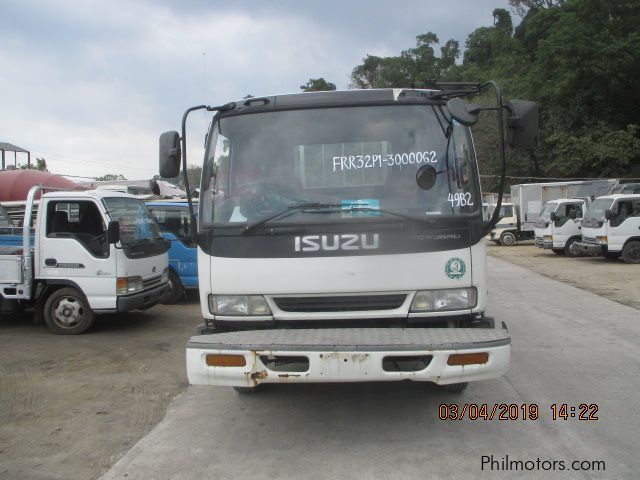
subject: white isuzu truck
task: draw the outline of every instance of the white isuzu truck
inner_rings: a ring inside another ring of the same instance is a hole
[[[640,264],[640,194],[613,194],[597,198],[587,211],[582,223],[582,239],[576,245],[584,254],[601,255],[611,259],[616,259],[620,257],[627,263]]]
[[[577,245],[581,238],[582,219],[591,199],[574,199],[558,199],[547,202],[544,206],[535,225],[535,245],[540,248],[550,249],[557,254],[564,254],[570,257],[580,256],[581,252]]]
[[[120,312],[149,308],[160,301],[168,289],[168,246],[143,202],[131,195],[106,191],[54,191],[42,194],[38,207],[34,231],[31,230],[32,210],[36,196],[44,188],[36,186],[31,189],[28,195],[22,228],[0,230],[0,315],[9,315],[26,306],[34,308],[36,316],[43,319],[52,332],[58,334],[80,334],[87,330],[94,322],[94,314]]]
[[[483,84],[451,84],[432,89],[380,89],[306,93],[251,98],[216,107],[193,107],[184,113],[181,132],[167,132],[160,137],[160,176],[173,177],[186,167],[185,123],[189,113],[200,108],[215,112],[207,137],[200,196],[197,234],[200,299],[204,324],[187,345],[187,374],[192,385],[228,385],[245,392],[263,383],[304,382],[348,382],[410,380],[434,382],[454,391],[462,391],[469,381],[498,377],[507,371],[510,358],[510,337],[504,322],[485,316],[488,289],[484,237],[497,219],[483,220],[480,183],[470,128],[481,110],[493,110],[500,133],[504,168],[503,111],[511,146],[532,147],[537,136],[537,108],[534,103],[515,100],[504,105],[494,81]],[[496,105],[482,108],[462,100],[495,86]]]

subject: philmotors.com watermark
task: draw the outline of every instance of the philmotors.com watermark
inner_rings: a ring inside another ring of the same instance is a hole
[[[597,472],[602,472],[606,471],[606,464],[604,460],[568,460],[532,458],[510,458],[509,455],[501,456],[496,456],[492,455],[481,455],[481,470],[486,471],[516,471],[520,472],[535,471],[574,471]]]

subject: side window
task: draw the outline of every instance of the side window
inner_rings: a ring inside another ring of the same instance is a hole
[[[582,204],[567,204],[566,207],[566,215],[564,215],[568,218],[582,218],[583,216],[582,208]]]
[[[186,209],[172,208],[163,209],[162,207],[151,207],[151,211],[159,226],[162,232],[168,232],[173,234],[184,243],[188,243],[189,237],[189,214]]]
[[[79,201],[75,202],[49,202],[47,209],[46,234],[48,238],[73,238],[79,242],[94,256],[104,258],[109,257],[109,247],[106,236],[106,229],[99,210],[95,203],[91,201]]]

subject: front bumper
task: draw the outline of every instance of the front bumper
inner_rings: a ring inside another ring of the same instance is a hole
[[[342,329],[305,329],[241,331],[192,337],[187,345],[186,359],[188,380],[194,385],[216,385],[246,387],[254,387],[262,383],[308,383],[331,382],[393,381],[406,380],[435,382],[440,385],[488,379],[503,375],[508,369],[510,358],[510,337],[507,329],[459,328],[346,328]],[[431,357],[425,368],[411,371],[387,371],[383,366],[383,360],[388,357],[426,357]],[[265,364],[268,357],[295,357],[307,359],[308,365],[304,371],[294,370],[272,369]],[[489,355],[486,363],[461,366],[448,364],[450,354],[485,353]],[[207,366],[206,357],[212,355],[242,355],[246,365],[229,367]]]
[[[554,248],[554,246],[552,241],[546,241],[541,237],[535,237],[535,243],[534,241],[535,246],[541,248],[546,249],[550,249]]]
[[[117,296],[117,312],[126,312],[134,310],[143,310],[151,307],[160,302],[168,292],[170,283],[166,282],[150,289],[124,296]]]
[[[600,255],[604,254],[607,250],[605,246],[600,244],[592,243],[581,241],[575,243],[578,250],[584,255]]]

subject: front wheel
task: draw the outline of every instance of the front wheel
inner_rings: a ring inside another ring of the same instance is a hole
[[[503,246],[513,246],[516,242],[516,236],[511,232],[504,232],[500,237],[500,244]]]
[[[640,241],[629,241],[624,247],[622,251],[622,256],[623,260],[627,263],[634,264],[640,264]]]
[[[173,269],[169,269],[169,289],[167,293],[162,300],[162,304],[173,304],[177,302],[181,299],[184,294],[184,289],[182,285],[179,277]]]
[[[89,306],[83,294],[78,290],[74,288],[62,288],[53,292],[47,299],[44,305],[44,319],[51,332],[62,335],[74,335],[83,333],[94,323],[94,313]]]
[[[576,257],[580,256],[580,251],[577,245],[577,238],[570,238],[565,245],[564,250],[566,256],[569,257]]]

